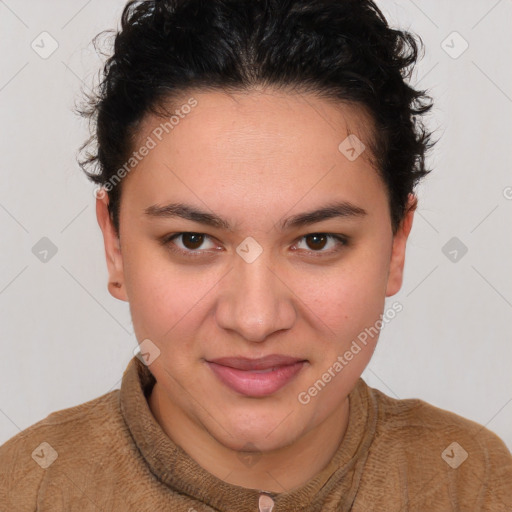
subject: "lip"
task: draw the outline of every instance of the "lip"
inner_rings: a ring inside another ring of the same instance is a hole
[[[254,359],[243,357],[226,357],[209,360],[207,361],[240,370],[265,370],[273,367],[291,365],[301,361],[305,361],[304,359],[288,356],[276,354],[272,354],[261,358]]]
[[[295,377],[308,361],[293,357],[274,354],[257,359],[253,359],[241,357],[228,357],[205,361],[219,380],[231,389],[245,396],[260,397],[271,395],[283,387]]]

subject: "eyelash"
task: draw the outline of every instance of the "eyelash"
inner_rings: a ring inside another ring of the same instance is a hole
[[[196,250],[184,250],[177,247],[172,241],[182,235],[186,234],[203,235],[209,238],[213,238],[204,233],[192,232],[181,232],[165,236],[161,241],[161,244],[174,253],[188,257],[194,258],[203,256],[206,251]],[[306,237],[314,235],[324,235],[337,241],[341,245],[337,248],[329,251],[304,251],[309,255],[316,257],[322,257],[326,255],[332,255],[338,252],[348,245],[350,240],[346,237],[330,233],[315,232],[304,235],[298,239],[299,242]]]

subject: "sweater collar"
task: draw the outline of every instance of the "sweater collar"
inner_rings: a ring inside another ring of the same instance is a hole
[[[173,491],[186,495],[220,511],[236,510],[240,512],[254,512],[259,510],[260,497],[263,491],[246,488],[225,482],[207,471],[169,438],[154,418],[147,401],[156,380],[148,368],[135,355],[129,363],[123,375],[120,394],[120,405],[124,419],[141,454],[153,474]],[[345,435],[330,463],[303,485],[288,492],[276,493],[269,492],[278,511],[322,511],[322,503],[333,501],[341,506],[340,510],[349,510],[355,497],[370,445],[376,429],[377,413],[377,401],[364,380],[360,377],[349,395],[349,418]]]

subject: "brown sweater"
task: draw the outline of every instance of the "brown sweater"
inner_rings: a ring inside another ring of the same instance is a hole
[[[203,511],[250,512],[344,511],[361,512],[512,511],[512,455],[499,437],[479,424],[416,399],[396,400],[369,386],[360,378],[349,396],[350,413],[346,434],[330,463],[307,483],[288,492],[266,494],[257,489],[244,488],[224,482],[202,468],[166,435],[154,418],[147,404],[147,397],[155,381],[147,367],[134,356],[124,373],[121,388],[77,406],[55,412],[13,437],[0,447],[0,512],[147,511],[199,512]]]

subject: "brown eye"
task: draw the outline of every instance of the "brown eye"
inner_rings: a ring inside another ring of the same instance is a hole
[[[348,245],[348,238],[344,236],[327,233],[311,233],[302,237],[298,246],[303,244],[307,247],[303,248],[300,248],[305,250],[305,252],[313,256],[325,256],[334,254],[343,249]]]
[[[162,239],[161,243],[170,250],[179,254],[194,257],[204,256],[211,249],[215,248],[209,236],[203,233],[185,232],[167,236]],[[208,242],[210,239],[210,246],[208,246]]]
[[[204,240],[204,234],[196,233],[184,233],[180,236],[182,236],[182,242],[184,246],[188,249],[192,250],[197,249],[203,244]]]
[[[316,251],[324,248],[326,244],[328,237],[324,234],[312,234],[306,236],[305,239],[307,241],[308,247]]]

